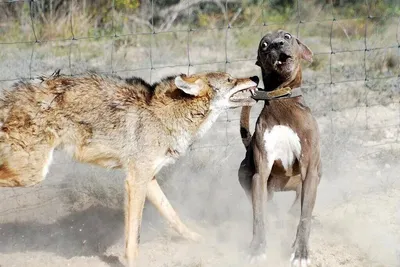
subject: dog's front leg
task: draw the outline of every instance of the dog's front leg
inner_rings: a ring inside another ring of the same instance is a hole
[[[297,230],[296,239],[293,245],[294,249],[291,260],[293,267],[305,267],[310,266],[309,253],[308,243],[310,234],[312,213],[314,206],[316,198],[317,189],[319,178],[318,172],[316,168],[309,168],[308,170],[302,169],[302,175],[303,183],[302,181],[301,200],[301,210],[300,221]]]
[[[253,216],[253,237],[250,248],[251,258],[251,263],[259,262],[266,259],[266,238],[264,209],[264,205],[266,202],[267,189],[266,191],[267,180],[270,174],[271,169],[267,160],[266,155],[263,149],[259,149],[256,144],[254,147],[254,160],[256,171],[252,179],[252,194]]]
[[[148,184],[152,177],[152,174],[149,175],[145,172],[138,170],[134,168],[129,168],[125,183],[126,194],[125,209],[125,255],[127,262],[127,267],[134,267],[135,263],[138,253],[138,246],[140,242],[140,232],[142,217],[143,210],[147,191]]]
[[[194,241],[198,241],[202,239],[200,235],[192,231],[182,222],[170,203],[160,187],[156,179],[153,178],[148,187],[147,196],[149,200],[176,231],[182,236],[187,239]]]
[[[289,211],[290,214],[294,215],[299,214],[299,210],[301,206],[300,205],[300,201],[302,189],[302,185],[301,183],[297,186],[296,190],[296,194],[295,199]]]

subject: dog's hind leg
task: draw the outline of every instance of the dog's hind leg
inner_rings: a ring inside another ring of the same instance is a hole
[[[303,180],[301,194],[301,210],[300,221],[298,227],[295,241],[293,245],[294,251],[292,255],[291,261],[293,267],[305,267],[310,266],[309,256],[309,252],[308,243],[310,234],[311,226],[311,222],[312,214],[315,203],[318,183],[319,183],[319,176],[317,168],[309,168],[308,170],[302,166],[302,176]]]
[[[253,150],[252,146],[249,146],[246,152],[246,156],[245,157],[242,161],[239,168],[238,173],[239,181],[249,200],[252,201],[252,180],[253,176],[255,173],[255,168],[253,154]]]
[[[181,220],[178,215],[175,211],[165,195],[159,185],[157,181],[154,176],[152,181],[148,185],[147,197],[149,201],[153,204],[162,215],[169,223],[179,234],[185,238],[193,241],[197,241],[201,240],[201,236],[196,233],[191,231]]]
[[[245,158],[242,162],[238,171],[238,175],[240,184],[245,192],[249,200],[252,201],[252,178],[254,174],[254,166],[252,169],[248,164],[248,160],[246,159]]]
[[[252,190],[251,188],[252,195],[253,217],[253,238],[250,247],[251,258],[250,262],[254,263],[262,260],[266,259],[266,238],[264,208],[264,203],[266,203],[267,189],[267,180],[270,174],[273,162],[271,163],[267,161],[266,154],[263,149],[258,148],[257,143],[254,147],[254,159],[255,167],[256,171],[252,178]]]
[[[289,213],[293,215],[298,214],[300,206],[300,199],[302,190],[302,186],[303,185],[299,184],[296,189],[296,194],[295,199],[289,211]]]

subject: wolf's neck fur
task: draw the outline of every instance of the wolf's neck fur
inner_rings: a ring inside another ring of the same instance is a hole
[[[198,97],[183,95],[185,96],[180,95],[180,90],[176,88],[175,90],[168,90],[170,93],[160,94],[153,98],[151,105],[153,113],[159,120],[172,138],[173,144],[173,148],[179,154],[183,154],[190,144],[205,134],[211,127],[218,117],[222,110],[215,110],[211,108],[212,96],[208,94]]]

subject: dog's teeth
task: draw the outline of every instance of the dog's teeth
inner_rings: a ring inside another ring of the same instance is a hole
[[[281,61],[277,61],[277,64],[280,65],[283,63]]]

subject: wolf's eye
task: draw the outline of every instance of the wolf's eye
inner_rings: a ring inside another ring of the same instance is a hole
[[[233,82],[233,78],[229,77],[228,78],[228,82],[231,83]]]
[[[290,34],[286,33],[285,32],[284,38],[288,40],[290,40],[292,37]]]

